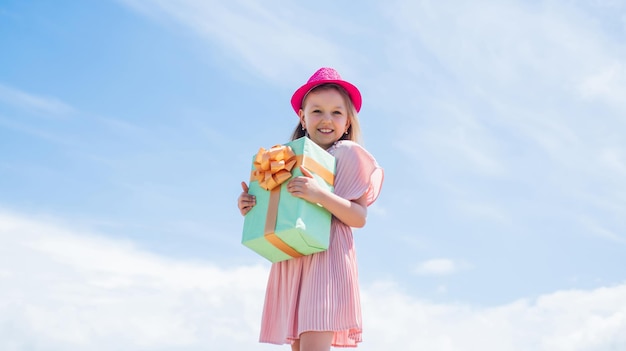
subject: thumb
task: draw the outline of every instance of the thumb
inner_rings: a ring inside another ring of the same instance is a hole
[[[243,192],[248,193],[249,189],[246,183],[242,181],[241,184],[241,186],[243,190]]]
[[[300,167],[300,168],[304,176],[311,178],[313,178],[313,176],[311,172],[306,169],[302,164]]]

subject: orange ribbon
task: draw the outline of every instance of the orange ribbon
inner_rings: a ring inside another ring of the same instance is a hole
[[[257,180],[262,188],[269,191],[286,181],[292,176],[291,171],[296,164],[296,156],[292,149],[288,146],[281,145],[277,145],[267,150],[261,147],[255,158],[254,165],[255,169],[252,174],[252,177]]]
[[[280,188],[276,188],[271,190],[266,218],[266,222],[264,230],[264,236],[272,245],[293,258],[305,256],[299,252],[285,242],[279,237],[275,233],[279,199],[280,199]]]
[[[291,257],[300,257],[304,255],[290,246],[275,234],[276,225],[280,195],[280,189],[278,186],[287,180],[292,177],[291,170],[302,165],[312,172],[318,175],[326,182],[330,185],[334,185],[334,174],[313,159],[302,155],[296,155],[289,146],[277,145],[267,150],[261,147],[254,161],[254,169],[251,174],[251,181],[257,180],[262,188],[270,191],[270,195],[264,231],[264,236],[271,244]]]

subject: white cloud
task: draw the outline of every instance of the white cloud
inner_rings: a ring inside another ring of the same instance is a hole
[[[368,288],[364,294],[367,316],[372,332],[365,335],[368,350],[394,349],[421,350],[519,350],[550,351],[597,350],[623,350],[626,346],[626,335],[622,332],[626,326],[626,284],[611,288],[604,288],[588,291],[564,291],[542,296],[535,300],[522,299],[505,305],[490,307],[477,307],[461,304],[435,304],[409,297],[392,284],[381,284]]]
[[[0,215],[0,322],[0,350],[126,350],[201,349],[223,350],[232,349],[276,349],[275,345],[256,345],[267,266],[218,267],[208,262],[193,262],[162,257],[140,250],[127,240],[111,239],[68,227],[57,220],[21,216],[3,211]],[[461,303],[439,304],[421,300],[404,292],[395,283],[377,283],[362,288],[366,337],[361,350],[405,349],[412,350],[496,350],[501,351],[622,350],[626,345],[626,284],[586,291],[561,291],[541,296],[534,300],[524,299],[500,306],[480,307]],[[459,266],[450,260],[442,259],[423,263],[430,272],[451,272]]]
[[[29,346],[36,350],[55,348],[67,350],[135,350],[139,347],[150,349],[170,349],[178,347],[209,346],[229,339],[234,348],[249,346],[257,337],[257,327],[262,301],[266,267],[257,266],[222,269],[209,263],[176,261],[143,252],[129,242],[109,239],[80,231],[73,231],[48,220],[34,220],[9,214],[3,212],[0,216],[0,237],[3,244],[0,250],[0,319],[0,350],[16,344],[18,349]]]
[[[432,259],[419,263],[415,269],[415,273],[419,275],[435,275],[437,276],[454,274],[461,270],[469,268],[469,264],[445,258],[439,258],[437,259]]]

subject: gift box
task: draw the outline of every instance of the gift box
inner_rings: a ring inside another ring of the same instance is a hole
[[[313,174],[314,179],[323,187],[333,191],[335,168],[335,158],[307,137],[303,137],[283,145],[278,145],[266,150],[262,148],[254,157],[249,188],[249,193],[256,196],[256,205],[245,215],[242,243],[273,263],[322,251],[328,248],[330,233],[331,214],[321,206],[293,196],[287,191],[287,184],[290,179],[303,175],[300,169],[301,164]]]

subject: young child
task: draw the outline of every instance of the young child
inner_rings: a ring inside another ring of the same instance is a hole
[[[271,267],[267,288],[261,328],[260,342],[279,344],[291,343],[292,350],[330,350],[331,345],[339,347],[355,347],[361,340],[362,326],[356,255],[351,227],[359,228],[365,225],[368,206],[374,202],[378,196],[383,182],[383,172],[372,155],[358,144],[361,135],[357,114],[361,107],[361,95],[357,87],[341,78],[337,71],[331,68],[321,68],[312,75],[308,82],[295,91],[290,101],[300,120],[292,136],[292,141],[305,135],[336,158],[336,169],[334,193],[321,188],[306,169],[301,169],[304,175],[290,180],[286,188],[292,195],[322,206],[332,213],[330,241],[327,251],[275,263]],[[255,205],[255,198],[249,194],[246,183],[242,182],[243,191],[238,200],[239,211],[244,215]]]

